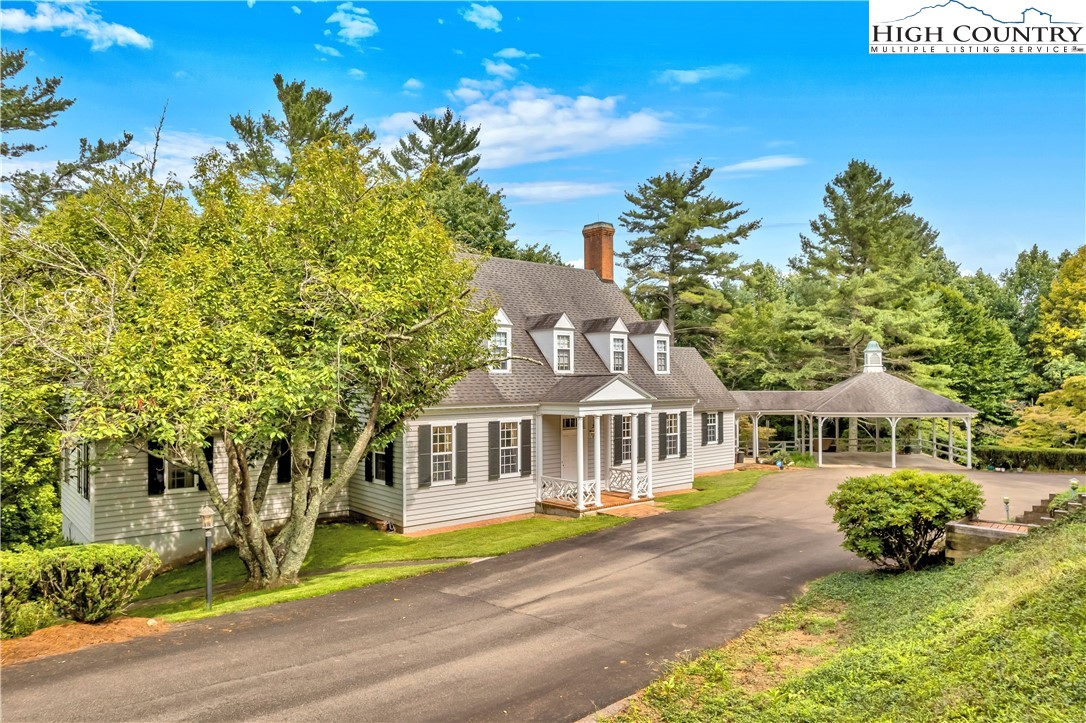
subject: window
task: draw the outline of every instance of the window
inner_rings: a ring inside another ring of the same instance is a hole
[[[454,481],[453,456],[453,425],[436,425],[432,427],[431,448],[431,478],[433,483]]]
[[[497,371],[510,371],[510,331],[507,329],[498,329],[491,338],[490,345],[493,355],[497,359],[493,364],[491,369]]]
[[[575,417],[562,417],[562,430],[575,430],[577,426],[577,421]]]
[[[630,461],[632,457],[632,417],[624,416],[621,423],[621,461],[624,462]]]
[[[710,413],[705,417],[706,421],[706,442],[709,444],[714,444],[718,443],[718,428],[717,424],[718,418],[716,413]]]
[[[196,475],[190,470],[186,469],[167,460],[165,466],[167,489],[171,490],[195,488],[196,484]]]
[[[656,373],[665,373],[669,371],[668,346],[668,341],[665,339],[656,339]]]
[[[520,470],[519,461],[519,422],[502,422],[500,426],[500,475],[507,475],[518,474]]]
[[[572,336],[569,334],[558,334],[556,340],[556,371],[561,372],[565,372],[572,371]]]
[[[626,371],[626,338],[619,336],[614,336],[612,339],[612,372],[618,373]]]
[[[679,452],[679,415],[676,413],[670,413],[666,415],[666,457],[678,456]]]
[[[371,481],[378,481],[385,482],[387,474],[387,465],[391,462],[386,460],[386,454],[382,451],[372,453],[373,474]]]
[[[80,444],[75,448],[73,457],[76,467],[73,474],[70,474],[69,479],[74,477],[76,484],[78,494],[89,500],[90,478],[90,444],[85,442]]]

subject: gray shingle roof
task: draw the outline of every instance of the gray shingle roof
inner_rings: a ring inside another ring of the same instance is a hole
[[[561,312],[526,317],[525,322],[526,328],[530,330],[551,329],[555,327],[560,320],[563,314]]]
[[[602,281],[590,270],[489,257],[482,262],[474,278],[479,295],[489,295],[508,315],[512,324],[512,354],[532,360],[512,360],[510,373],[491,373],[485,370],[473,371],[455,385],[437,407],[523,404],[532,405],[547,401],[580,401],[615,376],[599,357],[585,336],[587,321],[606,320],[612,325],[619,318],[628,326],[644,321],[616,284]],[[656,399],[693,401],[703,398],[732,404],[724,385],[717,380],[715,388],[702,369],[693,364],[696,351],[673,349],[672,374],[656,375],[631,343],[627,356],[629,381]],[[573,345],[575,375],[556,375],[528,332],[528,322],[540,323],[537,318],[565,313],[576,327]],[[691,378],[700,380],[696,386]]]
[[[919,416],[976,415],[977,410],[934,393],[886,372],[878,373],[860,373],[847,380],[827,389],[818,391],[735,391],[730,394],[736,399],[740,413],[760,412],[767,414],[788,414],[808,412],[820,416],[867,416],[878,417],[895,416],[900,417]]]
[[[742,412],[786,413],[803,412],[807,411],[822,398],[824,391],[731,391],[737,403],[738,410]]]
[[[737,408],[737,403],[733,393],[729,392],[697,350],[689,347],[673,347],[671,351],[671,361],[673,371],[677,370],[684,375],[698,393],[699,401],[695,406],[695,411],[710,410],[722,410],[729,411]]]
[[[587,320],[582,325],[582,333],[605,332],[611,331],[620,317],[614,316],[607,317]]]

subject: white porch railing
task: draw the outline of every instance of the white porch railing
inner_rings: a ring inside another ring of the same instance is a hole
[[[637,493],[639,497],[647,497],[649,494],[649,481],[647,475],[639,474],[637,477]]]
[[[569,502],[573,504],[577,504],[577,493],[578,487],[577,482],[554,477],[542,476],[542,498],[559,500]]]
[[[632,471],[624,469],[611,469],[609,477],[605,483],[604,490],[612,492],[623,492],[632,494],[633,485],[632,480]]]

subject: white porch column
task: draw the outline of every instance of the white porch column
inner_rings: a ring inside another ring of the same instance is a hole
[[[967,468],[972,470],[972,445],[971,422],[971,417],[967,417],[965,418],[967,453]]]
[[[652,413],[646,414],[646,470],[647,484],[646,499],[654,499],[653,482],[653,456],[651,453],[651,440],[653,439],[652,428]]]
[[[814,420],[813,416],[807,416],[808,436],[808,445],[810,454],[814,455],[815,451],[815,443]]]
[[[542,414],[536,414],[533,419],[535,456],[534,472],[535,476],[536,492],[536,502],[542,501],[543,458],[543,418]]]
[[[823,428],[824,418],[818,416],[817,421],[818,430],[817,438],[818,436],[817,453],[817,461],[818,467],[821,467],[823,463]]]
[[[800,448],[800,444],[798,428],[798,416],[794,414],[793,417],[793,447],[797,452]]]
[[[896,427],[899,420],[896,418],[888,418],[891,428],[891,468],[896,470]]]
[[[936,431],[937,425],[937,421],[935,417],[931,417],[932,431],[932,455],[933,459],[938,459],[937,448],[937,436]]]
[[[734,447],[737,454],[740,448],[740,425],[739,420],[740,414],[736,411],[734,418]]]
[[[948,441],[948,459],[953,465],[954,461],[954,442],[953,433],[952,418],[947,417]]]
[[[600,415],[593,415],[594,455],[594,468],[595,480],[594,503],[598,508],[602,502],[601,494],[602,486],[601,461],[601,430]]]
[[[577,494],[577,510],[585,510],[584,489],[584,424],[583,416],[579,415],[576,418],[576,472]]]
[[[756,463],[758,460],[760,451],[759,448],[759,434],[758,432],[759,428],[760,414],[752,414],[752,454]]]
[[[631,499],[635,500],[639,498],[636,481],[638,471],[639,427],[639,414],[632,414],[631,419]],[[646,460],[650,457],[651,441],[646,434]],[[646,420],[650,417],[651,413],[646,415]]]

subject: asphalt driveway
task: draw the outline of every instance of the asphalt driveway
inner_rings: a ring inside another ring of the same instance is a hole
[[[682,653],[719,645],[779,608],[810,580],[839,569],[862,569],[865,564],[841,549],[824,500],[837,483],[857,470],[845,466],[768,475],[753,491],[718,505],[631,521],[627,525],[431,575],[183,625],[164,634],[9,667],[1,675],[3,720],[370,720],[374,721],[575,720],[639,690],[659,673],[662,664]]]

